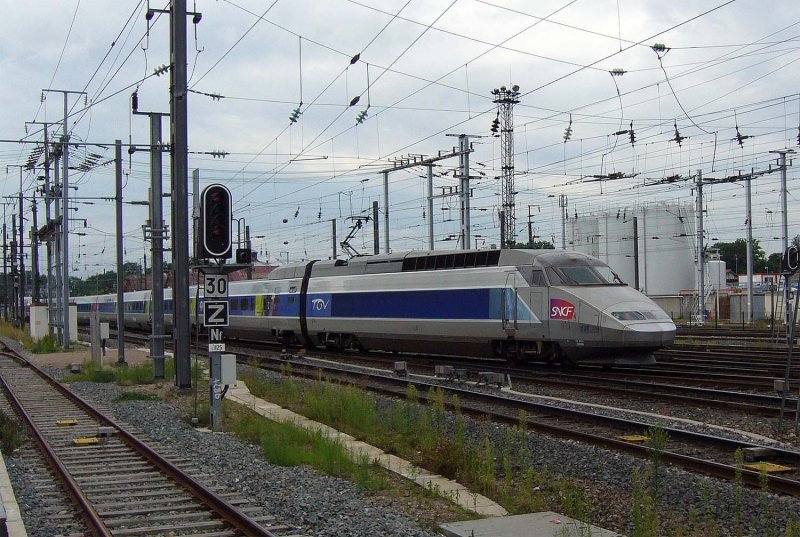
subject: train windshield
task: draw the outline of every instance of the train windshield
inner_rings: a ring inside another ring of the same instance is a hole
[[[595,266],[581,265],[575,265],[555,267],[548,267],[546,270],[551,285],[605,285],[624,284],[617,275],[606,265],[599,264]]]

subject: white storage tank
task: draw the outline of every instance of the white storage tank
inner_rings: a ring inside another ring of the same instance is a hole
[[[635,281],[635,262],[638,255],[639,289],[651,296],[675,295],[682,289],[696,288],[695,242],[695,210],[693,206],[670,203],[659,203],[604,211],[571,217],[567,229],[567,249],[572,249],[598,257],[611,266],[627,284],[633,286]],[[638,236],[638,253],[634,247],[634,225]],[[722,272],[723,285],[725,274],[723,267]]]

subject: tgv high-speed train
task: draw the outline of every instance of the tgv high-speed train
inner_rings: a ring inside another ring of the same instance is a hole
[[[229,324],[225,336],[283,340],[312,347],[430,353],[446,355],[501,356],[518,363],[533,358],[565,362],[622,363],[644,363],[653,361],[652,352],[673,343],[676,327],[670,318],[649,298],[621,282],[607,265],[595,258],[574,251],[516,250],[415,251],[339,260],[311,261],[277,267],[266,279],[229,283]],[[150,291],[125,293],[125,324],[149,325]],[[95,310],[112,322],[116,321],[116,294],[94,297],[76,297],[80,318]],[[165,290],[166,324],[172,319],[171,290]],[[198,304],[192,299],[192,312],[202,304]]]

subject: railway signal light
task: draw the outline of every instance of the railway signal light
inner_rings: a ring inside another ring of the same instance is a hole
[[[227,259],[231,257],[231,235],[232,221],[231,194],[227,187],[215,183],[205,188],[201,196],[200,214],[201,218],[201,232],[200,257],[205,258]]]
[[[800,266],[800,257],[798,249],[796,246],[792,245],[786,249],[782,257],[782,273],[791,275],[795,273]]]

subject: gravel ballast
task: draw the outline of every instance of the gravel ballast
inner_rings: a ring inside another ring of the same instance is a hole
[[[157,401],[139,401],[111,402],[123,389],[113,385],[80,382],[69,386],[80,396],[109,408],[113,417],[173,452],[181,453],[203,469],[213,483],[226,486],[284,523],[296,525],[303,534],[325,536],[439,536],[429,523],[416,521],[398,506],[375,500],[349,482],[303,467],[277,467],[265,462],[260,449],[226,434],[211,434],[195,430],[185,422],[186,412],[171,402]],[[738,488],[731,483],[695,475],[676,468],[664,467],[662,493],[658,506],[658,517],[662,522],[675,521],[674,525],[690,528],[684,535],[703,535],[696,522],[706,517],[713,520],[720,536],[734,536],[737,512],[742,514],[744,535],[784,535],[789,520],[800,520],[800,503],[797,499]],[[631,477],[635,467],[644,472],[651,462],[575,442],[550,438],[534,433],[527,433],[527,449],[533,456],[533,467],[553,478],[567,478],[581,485],[591,506],[591,523],[631,535],[630,509]],[[26,473],[25,463],[10,457],[9,470],[26,522],[42,518],[42,506],[31,487],[25,487]],[[469,435],[477,437],[488,435],[498,447],[510,438],[508,427],[465,418]],[[31,535],[54,535],[44,530],[37,532],[34,525]],[[260,372],[264,376],[275,378],[274,373]],[[447,420],[454,423],[454,417],[448,413]]]

